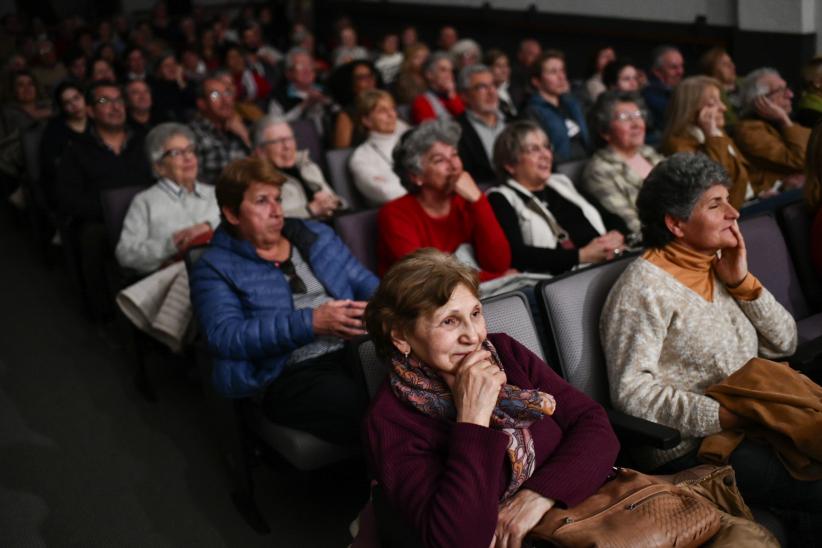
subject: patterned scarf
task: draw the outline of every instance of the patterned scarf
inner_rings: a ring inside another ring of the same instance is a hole
[[[535,421],[554,412],[556,403],[552,395],[534,389],[524,390],[506,383],[501,390],[489,425],[509,435],[507,453],[511,462],[512,474],[510,482],[501,500],[507,499],[533,474],[535,467],[535,450],[529,427]],[[411,356],[406,357],[397,353],[392,359],[392,369],[389,375],[390,385],[395,395],[402,401],[426,415],[452,421],[456,421],[456,409],[451,391],[437,371]],[[484,348],[490,352],[494,363],[503,370],[499,356],[489,340],[482,342]]]

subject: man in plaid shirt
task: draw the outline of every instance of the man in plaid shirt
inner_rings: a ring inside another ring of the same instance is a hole
[[[250,153],[250,140],[248,130],[235,110],[234,92],[219,79],[208,77],[200,84],[197,101],[198,115],[189,125],[195,135],[199,169],[199,180],[209,184],[214,184],[222,169],[233,160],[245,157]]]

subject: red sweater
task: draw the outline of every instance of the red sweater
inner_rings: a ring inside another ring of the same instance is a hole
[[[425,546],[488,547],[497,523],[499,501],[509,482],[510,462],[506,454],[508,436],[500,431],[472,424],[450,422],[426,416],[400,401],[385,382],[378,392],[366,417],[364,425],[370,464],[390,503],[418,533]],[[595,492],[606,481],[620,447],[602,407],[564,381],[533,353],[505,334],[490,334],[489,338],[498,350],[509,383],[524,388],[538,388],[553,395],[557,403],[555,413],[531,424],[530,430],[535,444],[536,464],[534,473],[520,488],[532,490],[566,507],[576,505]]]
[[[413,101],[411,107],[411,116],[414,124],[419,124],[424,121],[436,119],[437,115],[429,100],[428,95],[424,93],[416,97]],[[464,104],[459,94],[455,94],[452,98],[440,101],[445,109],[455,118],[464,112],[465,108]]]
[[[452,254],[461,244],[468,243],[473,246],[476,259],[481,269],[480,280],[484,281],[498,277],[510,268],[511,260],[510,246],[485,195],[473,204],[454,194],[448,216],[441,218],[430,217],[413,195],[406,195],[385,204],[378,213],[378,272],[381,277],[392,264],[402,257],[420,248],[431,247]]]

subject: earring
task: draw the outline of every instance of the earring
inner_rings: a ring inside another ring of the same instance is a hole
[[[405,365],[408,365],[409,360],[410,350],[403,353],[404,357],[404,361]]]

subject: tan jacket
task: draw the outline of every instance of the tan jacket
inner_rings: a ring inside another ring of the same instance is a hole
[[[789,127],[778,129],[766,121],[754,118],[739,120],[733,135],[735,143],[755,169],[751,170],[755,192],[770,189],[776,181],[793,174],[802,173],[805,166],[805,152],[811,129],[795,124]]]
[[[662,145],[662,151],[666,156],[679,152],[702,152],[726,169],[732,182],[732,187],[730,191],[730,203],[738,209],[750,197],[749,188],[752,179],[749,174],[749,163],[725,133],[719,136],[705,136],[701,130],[692,126],[690,132],[684,135],[672,137]]]

